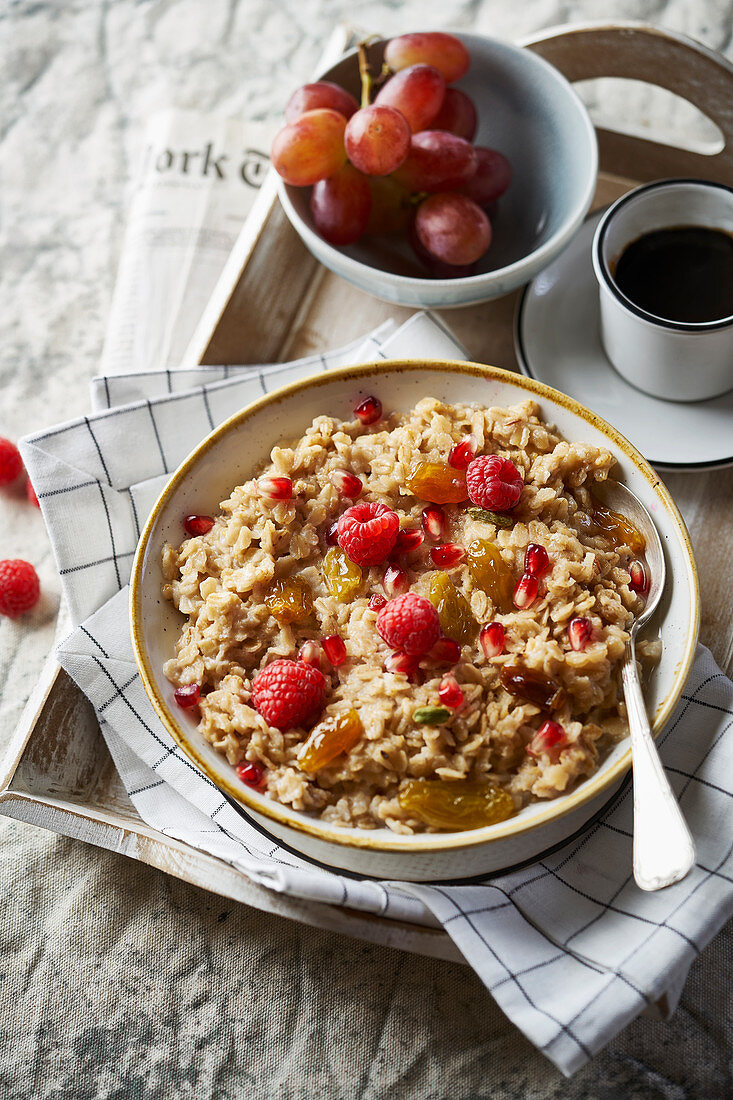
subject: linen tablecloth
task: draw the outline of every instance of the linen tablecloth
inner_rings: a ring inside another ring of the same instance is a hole
[[[632,802],[628,788],[584,835],[530,867],[477,885],[428,885],[377,883],[326,872],[289,852],[249,822],[181,752],[158,721],[137,674],[129,636],[126,581],[140,528],[169,473],[200,438],[248,400],[313,371],[313,361],[236,371],[233,378],[208,381],[208,370],[200,369],[200,386],[154,397],[146,394],[172,382],[147,375],[139,381],[138,399],[26,439],[21,448],[46,518],[73,618],[82,624],[60,648],[59,660],[93,702],[105,737],[132,800],[145,820],[163,832],[211,852],[244,871],[254,881],[292,895],[415,921],[423,905],[437,918],[512,1020],[567,1074],[578,1068],[633,1018],[664,998],[667,1013],[675,1007],[690,963],[733,910],[733,842],[727,821],[732,795],[729,777],[733,770],[733,735],[725,737],[733,712],[733,687],[701,647],[685,696],[660,741],[666,764],[698,844],[698,863],[685,881],[652,896],[636,888],[631,875]],[[348,360],[467,357],[441,321],[418,313],[396,331],[378,330],[361,346],[318,357],[319,371]]]

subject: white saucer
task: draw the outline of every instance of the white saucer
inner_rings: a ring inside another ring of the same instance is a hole
[[[602,349],[599,333],[598,287],[592,269],[591,248],[594,232],[602,211],[590,216],[563,252],[528,285],[519,301],[515,321],[515,349],[522,372],[570,395],[605,418],[632,442],[656,468],[673,470],[698,470],[733,465],[733,392],[704,402],[682,403],[657,399],[631,386],[613,368]]]

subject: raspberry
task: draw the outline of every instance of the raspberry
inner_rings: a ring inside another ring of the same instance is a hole
[[[13,619],[31,610],[37,604],[40,594],[40,584],[38,576],[33,566],[27,562],[19,559],[0,560],[0,613]]]
[[[389,601],[379,613],[377,620],[377,631],[392,649],[399,650],[411,656],[421,655],[431,650],[440,637],[440,625],[438,613],[429,600],[422,596],[408,592]]]
[[[7,439],[0,437],[0,486],[8,485],[18,477],[23,469],[23,465],[20,453],[14,443]]]
[[[396,513],[383,504],[363,502],[349,508],[339,517],[337,529],[339,545],[353,562],[361,566],[369,566],[379,564],[386,560],[394,548],[399,531],[399,519]]]
[[[39,501],[29,477],[26,482],[26,492],[27,498],[31,504],[40,509]]]
[[[482,508],[501,512],[511,509],[519,500],[523,485],[522,476],[512,461],[496,455],[473,458],[466,471],[466,483],[469,497],[474,504]]]
[[[297,662],[287,659],[277,659],[258,672],[252,683],[252,700],[255,707],[269,725],[284,731],[301,727],[317,717],[322,708],[326,687],[326,681],[320,670],[305,662]]]

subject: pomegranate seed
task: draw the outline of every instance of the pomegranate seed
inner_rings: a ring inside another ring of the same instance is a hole
[[[330,473],[330,480],[340,494],[351,499],[356,499],[361,493],[363,489],[363,481],[357,476],[344,469],[336,469]]]
[[[391,598],[404,593],[409,589],[409,580],[405,571],[394,565],[390,564],[385,571],[383,582],[383,586],[387,596]]]
[[[301,648],[298,655],[300,660],[313,666],[320,669],[321,661],[321,647],[315,640],[307,640]]]
[[[451,467],[458,469],[466,469],[475,456],[477,447],[476,439],[470,434],[460,443],[453,446],[449,454],[448,463]]]
[[[346,659],[347,654],[345,644],[342,638],[336,634],[323,639],[322,644],[325,654],[332,666],[337,667],[343,663]]]
[[[434,541],[442,540],[445,536],[447,532],[447,522],[444,510],[441,506],[433,504],[424,509],[422,515],[422,525],[427,537]]]
[[[332,546],[336,545],[338,540],[338,521],[333,521],[326,530],[325,539],[327,545]]]
[[[370,610],[377,612],[386,605],[387,601],[385,597],[378,593],[374,593],[369,597],[368,606]]]
[[[505,644],[505,630],[501,623],[495,621],[483,626],[479,636],[481,645],[484,653],[487,659],[495,657],[503,653]]]
[[[441,681],[438,691],[438,695],[441,702],[446,706],[452,709],[456,709],[461,706],[464,701],[464,695],[455,677],[449,672]]]
[[[257,482],[257,486],[260,496],[273,501],[280,501],[292,499],[292,494],[293,484],[291,479],[287,477],[262,476]]]
[[[254,788],[259,788],[263,785],[264,777],[263,771],[261,767],[254,763],[244,763],[237,766],[236,771],[240,779],[247,785]]]
[[[205,535],[213,528],[214,520],[212,517],[204,515],[190,515],[184,518],[184,528],[187,534],[193,537]]]
[[[200,684],[192,684],[179,687],[174,691],[174,697],[178,705],[184,709],[189,709],[199,704],[200,696]]]
[[[461,562],[465,556],[465,552],[463,548],[456,544],[445,544],[431,548],[430,555],[434,565],[439,568],[446,569],[451,569]]]
[[[639,561],[633,561],[629,567],[630,579],[629,587],[633,591],[641,595],[646,594],[649,588],[649,579],[644,565]]]
[[[526,749],[528,754],[537,757],[543,752],[550,753],[556,752],[566,741],[565,729],[557,722],[547,719],[540,727]]]
[[[539,588],[539,583],[536,577],[528,573],[524,573],[516,585],[513,596],[513,604],[519,609],[523,609],[528,607],[533,603],[537,596]]]
[[[593,629],[591,621],[587,618],[576,617],[571,620],[568,627],[568,633],[571,646],[574,651],[584,651],[591,640]]]
[[[430,658],[435,661],[441,663],[453,664],[457,663],[461,656],[461,647],[459,643],[452,639],[448,638],[440,638],[429,653]]]
[[[540,577],[546,572],[549,567],[549,560],[547,552],[544,546],[537,544],[530,544],[527,548],[525,559],[525,572],[535,577]]]
[[[416,529],[406,529],[399,532],[392,554],[393,557],[408,553],[417,548],[424,542],[424,534],[420,531]]]
[[[413,680],[417,674],[418,668],[418,658],[401,652],[392,652],[385,660],[383,669],[387,672],[404,674],[409,680]]]
[[[374,396],[369,396],[358,404],[354,409],[354,415],[360,420],[362,424],[367,426],[377,422],[382,417],[382,405],[380,400]]]

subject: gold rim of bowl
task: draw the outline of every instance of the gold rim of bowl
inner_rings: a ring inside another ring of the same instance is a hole
[[[630,746],[614,765],[594,774],[568,795],[560,795],[529,818],[514,817],[498,824],[461,832],[406,835],[335,826],[299,815],[267,797],[254,795],[245,787],[216,774],[198,752],[159,692],[143,640],[141,590],[145,557],[153,530],[170,497],[205,454],[230,432],[268,406],[279,404],[301,391],[374,376],[420,370],[448,374],[459,373],[510,384],[573,412],[609,438],[643,475],[675,521],[687,560],[691,594],[689,629],[672,688],[658,706],[651,727],[656,738],[666,724],[684,688],[694,658],[699,629],[700,603],[698,576],[690,539],[682,516],[662,481],[636,448],[610,424],[571,397],[532,378],[492,366],[463,361],[445,360],[402,359],[344,367],[294,382],[270,392],[231,416],[196,446],[171,477],[156,502],[143,529],[133,563],[130,584],[130,621],[134,655],[146,692],[165,727],[182,750],[219,789],[249,811],[294,830],[343,847],[366,848],[381,851],[425,852],[471,847],[513,837],[535,829],[582,806],[621,779],[631,764]],[[222,765],[230,767],[223,756]]]

